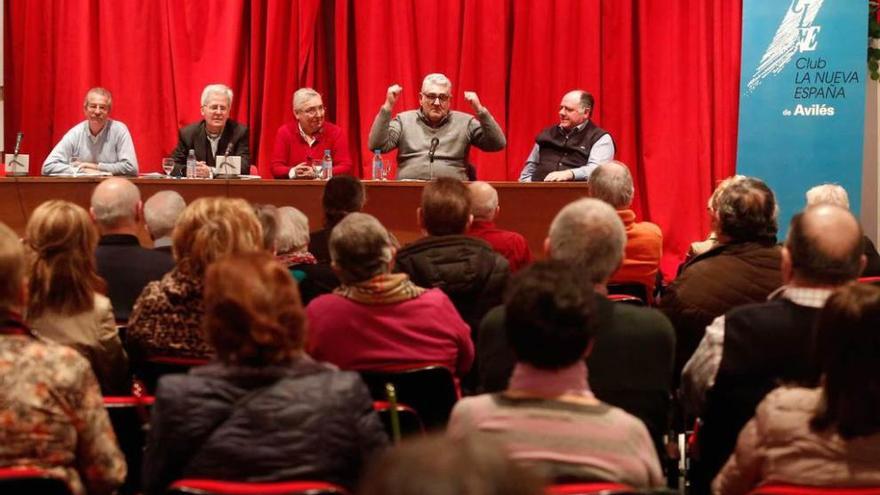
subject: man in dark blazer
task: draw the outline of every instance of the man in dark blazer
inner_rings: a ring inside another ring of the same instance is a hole
[[[189,149],[194,150],[197,162],[197,177],[210,177],[216,164],[216,157],[225,155],[241,157],[241,174],[248,174],[250,169],[247,127],[229,118],[234,92],[228,87],[221,84],[212,84],[205,87],[201,96],[201,113],[203,120],[180,129],[178,144],[172,155],[176,165],[174,173],[178,175],[184,174]]]

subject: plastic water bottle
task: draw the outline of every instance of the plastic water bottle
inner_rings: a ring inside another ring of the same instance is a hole
[[[372,179],[378,181],[385,180],[384,167],[380,149],[374,149],[374,155],[372,163]]]
[[[196,178],[196,159],[194,150],[190,149],[188,153],[186,164],[186,178]]]
[[[322,171],[321,178],[323,180],[328,180],[332,177],[332,173],[333,163],[331,155],[331,150],[325,148],[321,166]]]

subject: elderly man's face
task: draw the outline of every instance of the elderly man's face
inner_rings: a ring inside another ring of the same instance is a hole
[[[205,104],[201,108],[201,113],[206,123],[206,129],[211,133],[215,134],[221,132],[229,116],[230,106],[228,98],[223,93],[211,93],[208,97]]]
[[[569,129],[577,126],[584,122],[589,116],[589,110],[582,108],[579,96],[574,94],[569,94],[564,97],[560,103],[559,114],[560,121],[559,126],[566,129]]]
[[[298,121],[300,126],[305,133],[311,136],[318,132],[323,127],[325,115],[325,110],[321,96],[315,96],[308,99],[301,105],[299,109],[295,110],[295,116]]]
[[[420,96],[420,105],[423,113],[430,122],[437,123],[447,116],[450,111],[450,88],[446,86],[429,83],[423,87]]]
[[[84,113],[89,123],[90,127],[94,130],[99,130],[103,128],[108,119],[110,111],[110,103],[107,97],[98,93],[89,93],[84,107]]]

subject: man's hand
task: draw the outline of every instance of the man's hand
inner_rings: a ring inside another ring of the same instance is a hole
[[[390,112],[393,108],[399,96],[402,91],[402,87],[398,84],[394,84],[388,88],[386,96],[386,101],[383,106],[386,110]]]
[[[477,96],[476,92],[470,91],[465,91],[464,96],[465,100],[471,105],[475,113],[478,113],[482,111],[484,107],[482,106],[478,96]]]
[[[301,162],[292,168],[293,174],[290,178],[303,179],[311,179],[315,178],[315,173],[313,167],[309,166],[305,162]]]
[[[570,181],[574,180],[574,172],[570,170],[564,171],[557,171],[548,173],[544,180],[544,181],[549,182],[553,182]]]
[[[89,162],[75,161],[77,162],[73,162],[74,166],[78,168],[77,169],[79,173],[83,173],[92,174],[97,173],[100,171],[97,163]]]
[[[202,161],[198,161],[196,164],[196,178],[211,178],[211,172],[210,167],[207,166],[206,162]]]

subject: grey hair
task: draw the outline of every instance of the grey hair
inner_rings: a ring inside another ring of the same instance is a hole
[[[498,194],[494,187],[486,182],[480,181],[474,181],[469,186],[469,191],[471,198],[471,212],[476,219],[490,220],[493,218],[499,203]]]
[[[428,84],[432,84],[446,87],[451,93],[452,83],[448,78],[448,77],[441,73],[432,73],[425,76],[422,83],[421,89],[423,92]]]
[[[302,107],[303,104],[308,100],[315,97],[321,97],[320,93],[313,89],[314,88],[305,87],[297,90],[293,93],[292,103],[294,111],[295,112]]]
[[[822,204],[829,204],[838,206],[848,210],[850,206],[847,191],[841,186],[837,184],[825,183],[814,187],[807,191],[806,196],[807,206],[812,206]]]
[[[285,206],[277,209],[276,215],[278,223],[276,237],[276,246],[278,254],[306,251],[310,240],[309,227],[309,221],[306,215],[296,208],[291,206]]]
[[[171,190],[164,190],[156,193],[146,200],[144,204],[144,218],[148,229],[153,238],[157,239],[163,237],[170,236],[179,217],[186,207],[186,203],[184,199],[178,192]]]
[[[594,104],[594,98],[591,93],[584,90],[580,90],[580,95],[579,99],[581,107],[584,111],[591,110]]]
[[[104,181],[97,186],[91,197],[90,205],[96,221],[101,227],[112,228],[121,224],[125,221],[135,221],[138,205],[141,200],[140,192],[136,185],[124,178],[114,177]]]
[[[744,175],[737,174],[726,178],[719,182],[712,194],[707,202],[707,207],[709,211],[716,212],[718,208],[719,199],[722,193],[731,185],[747,178],[748,177]]]
[[[617,270],[622,259],[626,242],[626,235],[624,225],[617,213],[609,204],[595,198],[582,198],[566,205],[556,216],[551,224],[549,232],[550,255],[552,259],[562,261],[572,265],[573,269],[578,270],[592,283],[603,283]]]
[[[201,96],[201,105],[204,106],[207,104],[207,101],[211,94],[221,94],[227,97],[228,101],[228,104],[231,108],[233,100],[233,91],[227,86],[223,84],[209,84],[203,89]]]
[[[387,272],[393,255],[392,244],[388,233],[384,226],[372,215],[358,212],[347,214],[332,230],[329,240],[329,249],[332,262],[339,271],[340,280],[344,283],[355,283],[368,280],[377,275]]]
[[[589,185],[591,197],[605,201],[617,209],[627,208],[632,204],[634,193],[634,187],[631,174],[627,166],[618,161],[611,161],[598,166],[590,176]]]
[[[108,101],[108,109],[112,108],[112,95],[108,89],[101,87],[94,87],[88,90],[84,98],[84,107],[88,106],[88,99],[89,95],[93,94],[97,94],[106,97]]]

